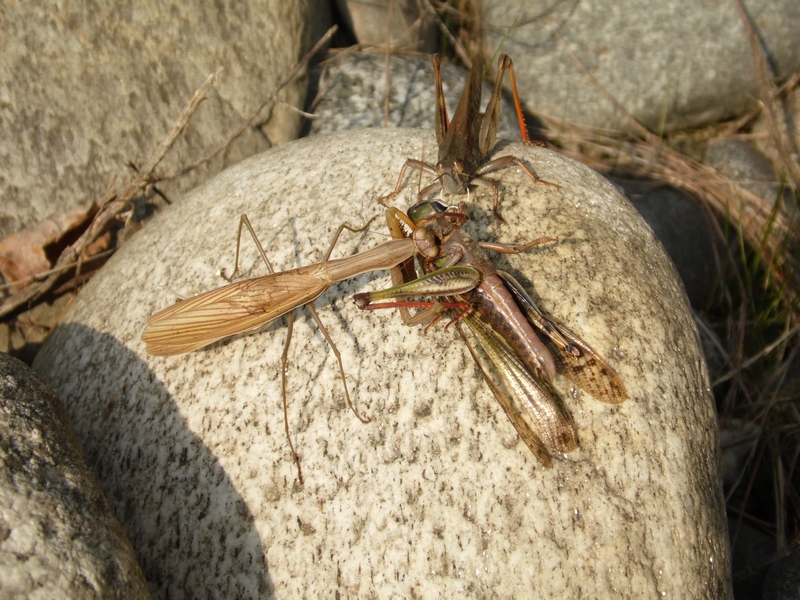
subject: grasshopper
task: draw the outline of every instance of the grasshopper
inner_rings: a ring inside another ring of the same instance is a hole
[[[461,206],[456,211],[437,202],[422,202],[409,209],[407,216],[395,209],[387,209],[387,220],[394,237],[409,230],[413,239],[426,241],[427,253],[418,255],[425,276],[409,281],[407,273],[393,272],[393,288],[355,295],[356,304],[363,309],[400,308],[406,324],[435,323],[449,310],[483,376],[523,441],[544,466],[552,465],[551,452],[568,453],[578,446],[571,416],[551,383],[558,372],[598,400],[610,404],[620,404],[628,398],[627,390],[615,370],[584,341],[563,324],[540,310],[518,281],[509,273],[494,269],[483,250],[518,254],[539,244],[557,240],[544,237],[519,246],[473,241],[460,228],[466,217]],[[450,272],[460,269],[460,282],[448,281],[450,287],[472,287],[467,292],[453,293],[444,285],[435,293],[430,292],[429,278],[444,270]],[[434,296],[432,301],[409,301],[408,297]],[[425,308],[411,318],[407,308]],[[375,300],[398,300],[376,304]]]
[[[436,113],[435,129],[438,147],[438,160],[435,167],[417,159],[407,159],[402,168],[395,188],[391,193],[378,199],[384,205],[399,194],[407,169],[415,169],[436,175],[436,180],[418,192],[418,201],[422,202],[427,196],[440,188],[449,193],[456,194],[466,194],[469,184],[490,188],[494,193],[492,212],[499,221],[505,222],[498,209],[499,201],[499,188],[495,182],[482,176],[514,164],[518,165],[535,183],[556,187],[560,186],[539,178],[522,160],[512,155],[505,155],[486,162],[487,157],[495,145],[499,119],[503,77],[508,70],[523,143],[530,143],[517,90],[512,60],[508,55],[502,54],[499,59],[495,86],[484,114],[480,113],[482,85],[483,62],[479,55],[475,56],[468,78],[452,119],[449,121],[443,93],[439,54],[432,54],[432,61],[435,81]]]

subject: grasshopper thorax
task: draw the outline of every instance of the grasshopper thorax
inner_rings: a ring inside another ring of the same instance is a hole
[[[465,190],[471,178],[467,171],[463,161],[459,159],[449,157],[440,161],[436,166],[437,175],[440,177],[441,185],[446,192],[454,194],[460,194]]]

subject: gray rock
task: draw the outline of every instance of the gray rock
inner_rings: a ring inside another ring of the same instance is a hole
[[[196,89],[220,66],[226,68],[215,89],[208,96],[158,172],[168,172],[208,154],[229,136],[293,67],[329,25],[328,5],[320,0],[293,2],[263,0],[242,5],[192,4],[135,3],[71,2],[44,6],[12,2],[0,11],[0,33],[3,37],[3,59],[0,69],[3,110],[0,114],[0,195],[4,200],[0,214],[0,238],[56,213],[101,196],[113,181],[128,180],[130,161],[140,167],[157,147]],[[266,110],[235,144],[206,167],[177,182],[164,184],[160,189],[173,199],[229,164],[298,135],[301,117],[282,103]],[[300,76],[279,95],[281,101],[302,108],[306,93],[306,79]]]
[[[148,588],[129,542],[119,524],[112,515],[106,500],[84,461],[78,441],[56,396],[25,364],[0,352],[0,595],[4,598],[149,598]]]
[[[704,155],[704,162],[760,198],[773,205],[781,193],[779,178],[768,159],[756,149],[745,141],[728,139],[711,144],[707,149]]]
[[[386,46],[388,32],[390,46],[395,49],[404,48],[425,52],[433,52],[436,42],[436,27],[433,19],[428,11],[421,11],[421,4],[415,0],[371,0],[367,2],[360,0],[336,0],[336,5],[342,17],[355,36],[360,45]]]
[[[315,108],[310,133],[315,134],[350,129],[383,126],[386,83],[386,64],[384,55],[359,53],[331,62],[324,72],[320,84],[320,98]],[[391,55],[390,60],[390,86],[389,127],[417,127],[435,129],[435,100],[433,70],[429,55]],[[448,110],[451,117],[461,95],[468,75],[467,71],[452,65],[442,64],[443,88]],[[521,136],[513,103],[504,100],[498,128],[498,139],[520,140]],[[482,97],[482,111],[486,107],[493,87],[485,82]],[[428,153],[427,162],[435,162],[438,150],[435,146]]]
[[[677,269],[693,307],[705,308],[720,277],[718,256],[725,250],[715,240],[716,233],[713,228],[710,215],[698,201],[679,191],[671,188],[662,187],[632,199],[634,205],[662,243]]]
[[[474,596],[491,595],[559,597],[730,597],[729,553],[718,465],[718,442],[714,409],[689,305],[672,265],[635,210],[598,173],[550,151],[516,144],[505,146],[560,189],[533,183],[516,167],[499,172],[505,227],[490,217],[491,197],[481,189],[470,196],[468,232],[476,238],[518,243],[543,235],[559,236],[559,243],[495,261],[529,285],[544,308],[565,322],[612,364],[628,387],[630,399],[618,408],[600,404],[557,377],[555,384],[574,416],[581,448],[543,469],[519,440],[454,330],[405,328],[394,311],[360,312],[352,303],[352,293],[386,286],[387,275],[368,274],[332,287],[316,304],[342,355],[354,403],[372,422],[360,424],[346,406],[335,360],[315,327],[302,317],[296,324],[288,371],[289,427],[304,468],[305,486],[299,489],[284,434],[280,390],[280,360],[286,328],[280,321],[258,335],[243,336],[179,357],[149,358],[140,337],[148,316],[176,300],[223,284],[218,270],[231,267],[238,215],[248,213],[275,267],[285,269],[317,261],[340,221],[360,224],[384,210],[374,199],[393,187],[401,162],[434,146],[431,131],[371,129],[309,138],[282,146],[231,168],[168,209],[119,252],[83,290],[41,351],[34,366],[64,398],[92,465],[139,554],[155,596],[194,595],[213,588],[220,597],[270,591],[286,596]],[[370,232],[346,236],[333,255],[340,257],[387,239],[377,223]],[[265,272],[251,242],[244,241],[241,266],[246,277]],[[406,207],[417,189],[409,184],[397,204]]]
[[[762,598],[765,600],[796,600],[800,599],[800,553],[796,550],[774,563],[769,570],[764,585]]]
[[[653,3],[646,0],[548,3],[532,0],[511,3],[500,0],[483,1],[484,49],[492,53],[514,25],[502,49],[514,58],[520,92],[530,110],[576,123],[628,131],[633,131],[623,112],[608,99],[607,93],[637,120],[656,132],[676,130],[711,123],[742,113],[758,95],[753,74],[753,62],[748,39],[734,3],[688,3],[676,1]],[[800,20],[800,4],[792,0],[751,0],[744,3],[758,35],[779,75],[788,75],[800,68],[800,38],[797,34],[797,24]],[[579,63],[591,74],[586,76]]]

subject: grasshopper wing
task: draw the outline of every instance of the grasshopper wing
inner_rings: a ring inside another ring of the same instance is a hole
[[[228,336],[256,331],[268,326],[271,321],[297,307],[313,301],[331,285],[306,269],[297,269],[237,282],[203,293],[167,308],[150,317],[142,338],[149,354],[159,356],[182,354],[203,347]]]
[[[600,401],[611,404],[620,404],[628,398],[628,392],[620,377],[612,367],[585,342],[561,322],[541,311],[517,280],[507,272],[497,270],[533,327],[544,334],[541,338],[550,351],[556,363],[557,370],[573,383]]]
[[[482,91],[483,63],[480,56],[476,55],[473,59],[472,67],[452,119],[440,138],[437,131],[437,140],[439,144],[439,161],[449,158],[458,158],[471,164],[472,168],[476,168],[481,159],[478,139],[480,128],[480,106]],[[441,109],[438,101],[441,83],[441,77],[437,67],[434,72],[437,78],[437,122],[441,122],[442,113],[446,117],[443,93],[441,97]]]
[[[456,324],[481,372],[513,425],[524,442],[544,466],[551,466],[550,450],[563,453],[570,452],[578,446],[571,418],[563,406],[557,393],[546,378],[528,370],[501,336],[476,313],[470,313]]]

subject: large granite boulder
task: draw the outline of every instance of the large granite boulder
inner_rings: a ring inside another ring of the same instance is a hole
[[[353,293],[386,286],[386,274],[367,274],[332,287],[316,302],[321,318],[339,348],[355,405],[372,422],[361,424],[346,405],[335,357],[310,319],[299,316],[288,366],[288,429],[302,462],[306,483],[300,487],[284,434],[280,374],[286,327],[280,319],[263,332],[231,339],[179,357],[149,357],[140,338],[149,316],[177,300],[224,284],[219,271],[232,268],[239,214],[247,213],[274,266],[285,270],[319,260],[340,222],[360,225],[384,210],[374,199],[392,189],[404,159],[435,156],[436,146],[430,130],[368,130],[317,136],[281,146],[228,169],[162,213],[117,254],[83,290],[39,354],[34,367],[62,397],[92,466],[142,561],[143,570],[156,596],[248,596],[273,591],[285,596],[419,596],[666,597],[730,598],[730,561],[718,462],[718,434],[708,379],[688,301],[674,268],[653,234],[614,186],[590,169],[546,149],[509,144],[495,154],[513,153],[556,187],[535,184],[515,166],[493,174],[502,187],[501,209],[508,226],[491,218],[491,196],[483,189],[470,193],[466,231],[476,239],[520,243],[546,234],[560,241],[517,256],[492,258],[521,279],[544,309],[566,323],[617,370],[630,394],[618,407],[601,404],[558,377],[554,383],[573,415],[580,448],[543,469],[519,440],[455,330],[406,328],[394,311],[363,313],[352,302]],[[366,232],[345,235],[333,255],[341,257],[387,240],[378,221]],[[240,263],[245,277],[266,271],[252,243],[244,238]],[[414,175],[396,202],[402,208],[412,203],[419,185]]]

